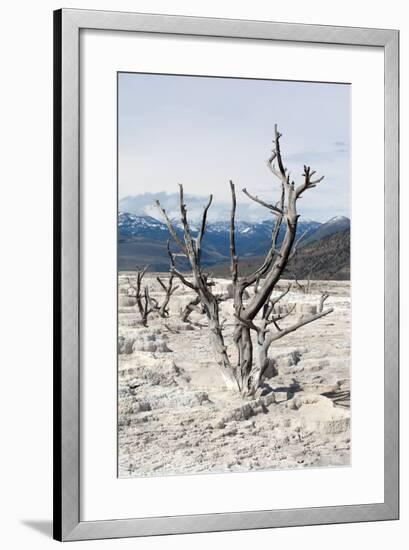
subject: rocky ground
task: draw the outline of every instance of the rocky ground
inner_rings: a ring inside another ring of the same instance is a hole
[[[286,295],[286,303],[298,305],[287,321],[290,325],[303,315],[314,311],[322,291],[331,294],[325,305],[334,308],[333,313],[277,341],[270,349],[270,356],[275,359],[275,370],[267,381],[264,395],[258,399],[245,401],[237,395],[225,389],[211,345],[205,315],[193,312],[188,323],[181,322],[180,311],[194,297],[182,284],[171,298],[169,317],[165,319],[156,314],[148,316],[148,327],[141,326],[134,298],[128,296],[128,276],[134,279],[134,273],[121,273],[119,277],[118,380],[118,439],[119,477],[226,472],[246,472],[253,470],[340,466],[350,464],[350,303],[348,282],[314,282],[308,295],[296,288]],[[221,318],[225,320],[226,343],[230,344],[233,327],[232,299],[221,303]],[[148,285],[152,297],[161,302],[164,293],[154,276],[145,274],[144,283]],[[216,292],[226,294],[229,281],[217,278]]]

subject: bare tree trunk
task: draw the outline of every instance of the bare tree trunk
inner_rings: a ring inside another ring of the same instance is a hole
[[[249,380],[253,365],[253,344],[250,329],[237,322],[236,325],[233,338],[236,345],[237,353],[237,360],[236,375],[240,389],[243,395],[247,395],[249,388]]]
[[[217,355],[217,361],[221,371],[226,387],[236,391],[240,390],[240,387],[235,375],[235,372],[231,365],[220,324],[218,319],[218,315],[210,315],[208,317],[209,329],[212,335],[213,347]]]
[[[143,326],[147,327],[148,317],[158,306],[157,302],[150,297],[148,286],[144,286],[143,300],[141,300],[142,306],[141,314]]]

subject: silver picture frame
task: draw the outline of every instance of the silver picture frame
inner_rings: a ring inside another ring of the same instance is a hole
[[[399,405],[398,401],[399,389],[399,281],[398,277],[399,247],[399,106],[399,31],[390,30],[221,19],[68,9],[54,11],[54,278],[54,538],[63,541],[190,533],[388,520],[399,519]],[[79,144],[80,110],[80,29],[94,29],[145,33],[189,35],[313,43],[326,45],[337,44],[383,48],[385,64],[384,95],[385,139],[384,206],[385,234],[385,283],[384,430],[384,501],[374,504],[351,505],[242,512],[92,521],[80,521],[80,406],[79,402],[80,358],[80,313],[79,306],[80,284],[80,218],[79,214],[80,166]]]

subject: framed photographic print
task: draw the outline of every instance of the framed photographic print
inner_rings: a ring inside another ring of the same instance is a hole
[[[54,537],[61,541],[398,519],[398,31],[64,9],[54,13],[55,345]]]

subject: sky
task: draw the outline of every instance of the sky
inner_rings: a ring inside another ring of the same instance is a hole
[[[214,194],[213,218],[225,211],[230,199],[229,179],[233,180],[238,191],[238,218],[260,217],[260,207],[254,204],[239,191],[244,187],[268,201],[279,200],[279,183],[267,168],[266,161],[270,154],[275,122],[282,134],[281,149],[284,162],[296,183],[301,183],[304,164],[311,165],[318,175],[326,175],[318,187],[305,193],[299,203],[298,209],[303,218],[325,221],[336,215],[350,216],[350,84],[201,77],[197,76],[159,75],[120,73],[118,77],[118,187],[119,199],[146,193],[164,192],[172,194],[178,191],[177,183],[182,183],[186,194],[206,197],[210,193]]]

